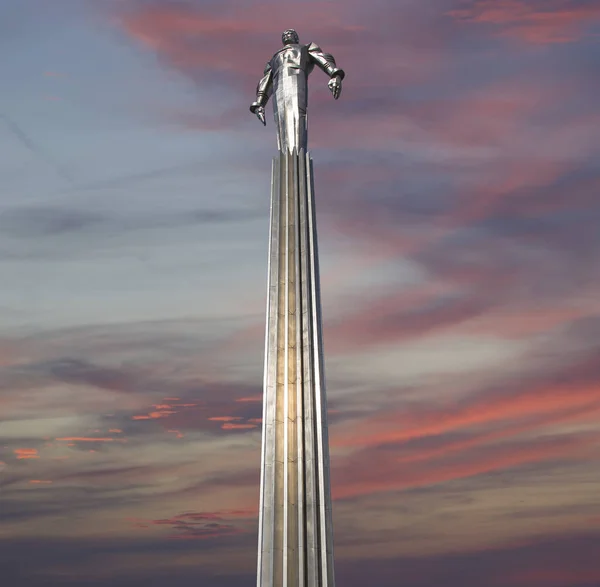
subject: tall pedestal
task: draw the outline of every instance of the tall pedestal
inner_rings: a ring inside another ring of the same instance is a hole
[[[265,367],[264,382],[262,455],[257,587],[334,587],[333,542],[326,399],[324,382],[317,235],[313,192],[312,159],[303,151],[280,152],[273,162],[272,180]]]

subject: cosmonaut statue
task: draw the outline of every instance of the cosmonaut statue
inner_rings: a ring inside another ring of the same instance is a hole
[[[250,110],[265,124],[265,106],[272,95],[279,151],[307,149],[307,103],[308,95],[307,86],[308,76],[316,65],[330,77],[328,86],[334,98],[338,99],[341,93],[345,72],[337,67],[333,55],[323,52],[319,46],[314,43],[307,45],[300,44],[298,35],[294,29],[288,29],[282,35],[283,47],[272,57],[265,67],[264,74],[257,87],[256,101],[250,106]]]

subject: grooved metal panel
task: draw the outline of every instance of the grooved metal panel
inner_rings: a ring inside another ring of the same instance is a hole
[[[272,181],[263,413],[263,427],[257,587],[334,587],[333,544],[327,425],[327,408],[324,379],[316,218],[313,193],[312,162],[308,153],[294,149],[290,152],[280,152],[273,162]]]

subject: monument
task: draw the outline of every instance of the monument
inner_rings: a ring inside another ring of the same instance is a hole
[[[301,45],[295,30],[286,30],[282,36],[283,46],[268,62],[257,88],[257,98],[249,109],[266,125],[264,107],[272,95],[279,153],[273,160],[272,170],[266,339],[257,579],[257,587],[334,587],[333,540],[326,402],[322,339],[318,252],[312,161],[307,149],[307,79],[315,64],[331,78],[328,85],[335,99],[340,96],[344,71],[338,68],[332,55],[325,53],[315,44]]]

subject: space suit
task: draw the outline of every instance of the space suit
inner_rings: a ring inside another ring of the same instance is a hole
[[[274,117],[277,129],[278,147],[280,151],[289,151],[307,148],[307,109],[308,95],[307,86],[308,76],[316,65],[330,77],[329,87],[335,99],[339,97],[341,90],[341,82],[345,75],[344,71],[336,66],[336,62],[332,55],[323,52],[319,46],[314,43],[307,45],[300,45],[297,33],[291,29],[283,33],[282,38],[284,45],[266,65],[263,76],[258,84],[256,101],[250,106],[250,110],[257,115],[264,125],[264,108],[270,97],[273,96]]]

